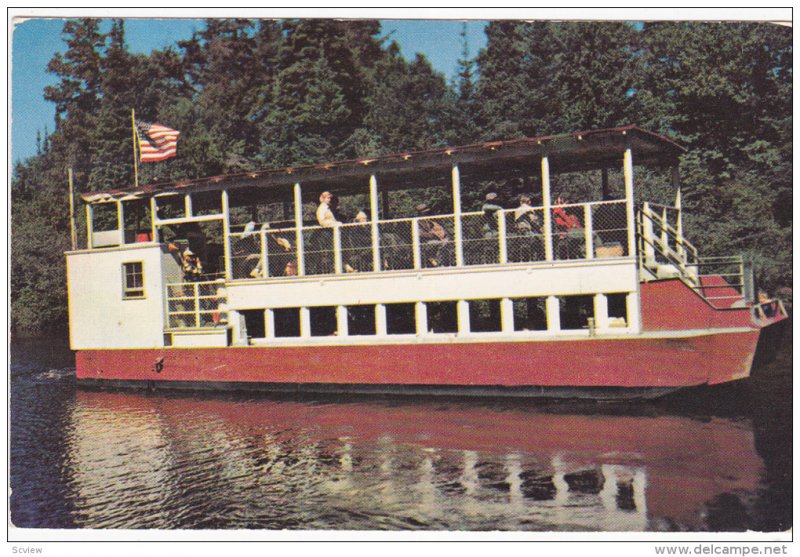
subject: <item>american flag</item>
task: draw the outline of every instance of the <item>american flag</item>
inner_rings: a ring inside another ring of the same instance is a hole
[[[150,123],[137,121],[137,134],[139,146],[140,158],[141,162],[151,162],[162,161],[176,156],[177,142],[180,132],[156,123]]]

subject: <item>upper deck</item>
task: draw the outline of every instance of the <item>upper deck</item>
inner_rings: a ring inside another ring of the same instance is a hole
[[[86,194],[87,248],[69,253],[71,314],[82,314],[74,328],[83,338],[77,345],[158,345],[161,331],[218,326],[223,298],[226,311],[268,315],[290,308],[308,319],[337,305],[341,336],[349,306],[375,305],[376,331],[387,330],[384,306],[394,304],[455,304],[459,314],[458,332],[477,330],[467,322],[467,306],[483,304],[502,315],[496,331],[532,334],[535,327],[550,334],[600,331],[637,333],[640,329],[639,281],[678,275],[708,298],[695,249],[683,238],[677,160],[682,148],[667,138],[631,126],[555,136],[504,141],[158,184]],[[635,205],[633,163],[659,168],[672,167],[668,180],[676,197],[674,206]],[[548,322],[533,326],[514,322],[516,312],[531,313],[537,304]],[[121,328],[117,339],[106,341],[108,328],[135,321],[142,332],[138,340]],[[432,317],[418,306],[416,333],[430,331]],[[577,178],[571,191],[585,191],[580,200],[565,200],[565,175]],[[203,269],[180,267],[187,248],[198,257]],[[559,308],[573,297],[580,316],[574,323]],[[122,304],[112,311],[120,290],[107,284],[114,273],[122,284]],[[322,198],[326,191],[342,201],[339,207]],[[741,297],[724,284],[719,287],[724,296]],[[300,326],[300,336],[313,336],[313,327]],[[102,296],[103,310],[91,309]]]

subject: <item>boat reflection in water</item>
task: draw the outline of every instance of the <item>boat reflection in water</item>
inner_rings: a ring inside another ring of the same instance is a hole
[[[713,501],[733,497],[744,501],[757,490],[762,467],[749,421],[662,415],[641,406],[631,415],[631,409],[583,412],[562,404],[552,411],[525,403],[429,401],[305,401],[276,399],[96,392],[78,390],[71,418],[67,446],[70,474],[69,483],[76,526],[142,528],[441,529],[458,530],[706,530]]]

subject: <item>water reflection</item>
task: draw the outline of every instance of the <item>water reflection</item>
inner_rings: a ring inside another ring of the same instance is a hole
[[[412,528],[469,530],[706,530],[709,508],[726,497],[744,501],[757,490],[763,464],[755,449],[752,425],[748,419],[697,418],[653,412],[581,411],[567,405],[554,409],[522,403],[355,401],[303,401],[278,399],[77,391],[69,413],[64,450],[69,474],[66,483],[74,525],[81,527],[174,528],[288,528],[341,529]]]

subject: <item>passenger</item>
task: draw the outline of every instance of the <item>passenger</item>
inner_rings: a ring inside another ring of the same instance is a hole
[[[449,246],[449,238],[445,229],[436,221],[430,218],[422,218],[418,220],[419,226],[419,235],[421,246],[421,254],[424,267],[435,267],[448,264],[445,260]],[[430,208],[425,204],[421,204],[416,207],[419,217],[428,217],[431,213]]]
[[[298,276],[298,267],[296,261],[291,261],[286,264],[284,271],[284,276]]]
[[[343,229],[343,248],[347,253],[347,261],[344,266],[346,272],[354,272],[371,270],[372,266],[372,239],[371,230],[368,224],[368,219],[365,211],[359,211],[352,222],[357,226],[349,226]]]
[[[519,201],[520,205],[514,210],[515,227],[517,232],[525,235],[532,234],[535,227],[539,226],[539,219],[531,205],[531,197],[526,194],[522,194]]]
[[[498,213],[504,209],[501,206],[497,204],[498,195],[494,192],[490,192],[486,194],[484,202],[481,209],[484,215],[485,220],[484,227],[484,238],[497,238],[498,234]]]
[[[336,217],[331,207],[333,200],[333,196],[330,192],[326,191],[320,195],[320,203],[317,209],[316,214],[317,220],[320,226],[329,227],[339,226],[342,224]]]
[[[774,317],[776,313],[776,303],[771,298],[767,292],[763,290],[759,290],[758,295],[758,310],[761,314],[762,318],[768,319]]]
[[[543,242],[540,232],[540,220],[531,205],[531,197],[524,193],[520,197],[520,205],[514,211],[514,227],[509,244],[509,257],[511,261],[529,261],[540,260],[544,258]]]
[[[556,201],[556,206],[553,207],[553,213],[555,217],[555,223],[558,229],[558,244],[557,254],[559,259],[572,259],[585,257],[585,241],[584,230],[579,217],[573,214],[568,214],[561,205],[570,204],[567,200],[563,199],[559,196]]]
[[[493,192],[486,193],[484,202],[481,209],[484,215],[483,236],[482,247],[480,255],[480,262],[486,264],[498,262],[498,258],[499,250],[497,240],[499,235],[498,226],[498,217],[503,218],[501,206],[497,204],[497,193]]]
[[[261,248],[259,236],[255,232],[256,222],[250,221],[246,225],[242,235],[233,243],[232,248],[233,272],[234,278],[244,278],[249,276],[255,278],[261,276],[260,263],[261,255],[260,257]]]
[[[187,247],[182,253],[181,260],[182,269],[185,281],[190,282],[196,282],[202,280],[203,270],[202,265],[198,257]]]

